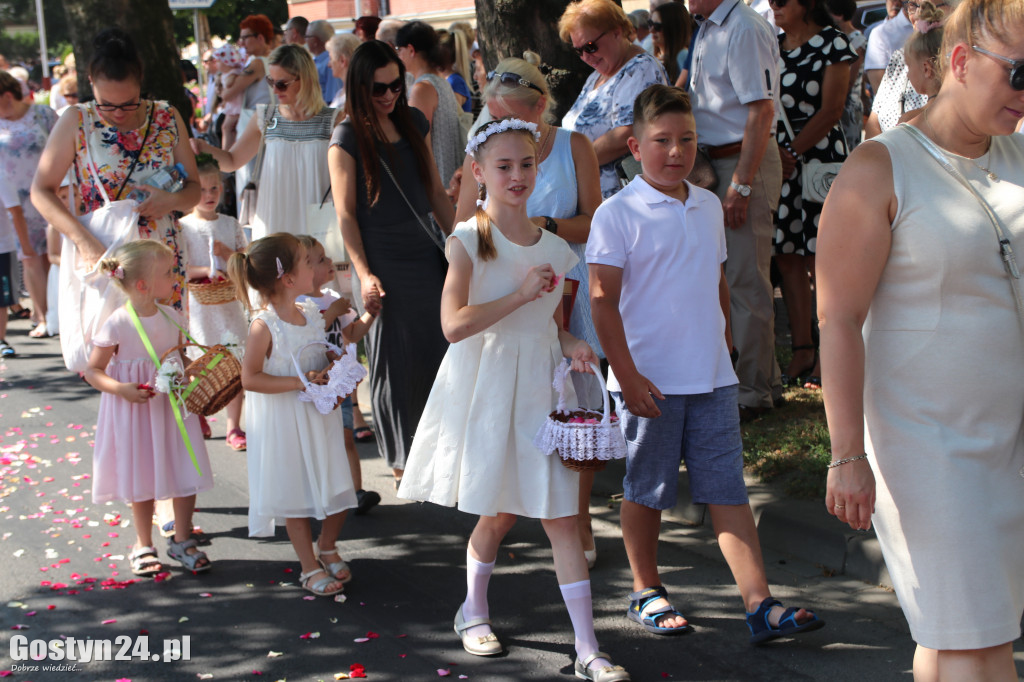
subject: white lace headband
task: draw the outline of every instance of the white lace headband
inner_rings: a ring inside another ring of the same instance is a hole
[[[534,136],[535,140],[539,142],[540,135],[537,131],[537,125],[517,118],[508,118],[494,124],[487,125],[476,135],[469,140],[464,153],[474,156],[479,147],[492,135],[506,132],[510,130],[525,130],[531,132]]]

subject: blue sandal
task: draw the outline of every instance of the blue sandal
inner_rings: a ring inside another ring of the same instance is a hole
[[[777,638],[820,629],[825,625],[825,621],[818,618],[815,614],[811,613],[812,619],[803,623],[797,623],[795,616],[799,609],[795,607],[786,608],[780,618],[778,627],[771,626],[769,619],[769,613],[774,606],[782,606],[781,602],[772,597],[767,597],[754,613],[746,613],[746,621],[751,633],[751,645],[758,645]]]
[[[657,624],[658,618],[662,616],[676,616],[686,618],[670,604],[656,609],[647,609],[650,604],[659,599],[664,599],[668,601],[667,590],[661,585],[654,587],[650,587],[630,594],[630,606],[627,612],[627,617],[639,624],[648,632],[663,636],[678,636],[693,632],[693,628],[688,624],[682,627],[662,627]]]

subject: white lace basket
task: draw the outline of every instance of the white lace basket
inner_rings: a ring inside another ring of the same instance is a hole
[[[589,364],[601,384],[604,406],[604,413],[581,409],[568,411],[565,401],[565,386],[570,370],[569,361],[565,361],[555,368],[553,386],[559,394],[557,409],[551,412],[532,442],[542,453],[549,455],[557,452],[563,465],[575,471],[599,471],[605,468],[609,460],[625,458],[626,446],[617,418],[612,417],[607,389],[599,368],[593,364]],[[590,421],[590,423],[573,421],[574,417]]]
[[[350,344],[344,349],[325,341],[314,341],[300,348],[292,358],[298,376],[306,389],[299,393],[298,399],[303,402],[312,402],[320,413],[326,415],[332,411],[350,394],[354,391],[359,381],[367,376],[367,372],[358,361],[355,344]],[[307,347],[320,345],[325,346],[340,356],[331,365],[327,375],[329,382],[325,385],[311,384],[302,371],[297,358]]]

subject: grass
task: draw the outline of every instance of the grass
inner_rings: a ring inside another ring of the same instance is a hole
[[[786,404],[770,412],[762,418],[742,425],[745,469],[764,482],[780,484],[787,495],[799,498],[824,498],[827,465],[831,458],[830,441],[826,423],[821,392],[792,387],[785,392]],[[781,366],[785,367],[789,357],[779,357]]]

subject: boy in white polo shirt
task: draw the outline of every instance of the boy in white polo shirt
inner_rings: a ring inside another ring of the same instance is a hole
[[[631,152],[641,164],[644,172],[595,211],[586,251],[594,325],[611,367],[608,385],[616,400],[628,448],[621,526],[634,582],[627,616],[657,635],[678,635],[693,631],[683,615],[670,604],[657,569],[657,546],[662,511],[675,506],[680,461],[686,463],[694,503],[707,503],[720,546],[744,599],[752,644],[821,627],[825,623],[807,610],[784,607],[770,595],[755,525],[743,478],[742,445],[737,404],[737,378],[730,359],[729,294],[724,274],[726,247],[722,206],[715,194],[685,182],[697,153],[696,127],[688,96],[679,88],[653,84],[635,100],[633,136],[627,141]]]

